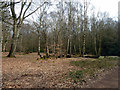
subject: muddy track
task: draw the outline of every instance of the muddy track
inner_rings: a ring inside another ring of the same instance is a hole
[[[87,88],[118,88],[118,67],[117,67],[113,69],[105,72],[100,75],[96,80],[93,80],[89,83],[90,84],[85,87]]]

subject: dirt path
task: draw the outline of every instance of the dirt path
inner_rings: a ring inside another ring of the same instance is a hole
[[[91,82],[87,87],[88,88],[118,88],[118,68],[116,68],[114,69],[109,71],[104,74],[98,78],[97,79],[97,80]]]
[[[72,58],[68,59],[64,58],[60,59],[55,59],[41,60],[37,60],[38,57],[36,53],[30,53],[32,54],[24,55],[16,55],[17,58],[9,58],[3,57],[7,54],[3,54],[2,68],[3,78],[3,88],[44,88],[42,87],[49,88],[68,88],[81,87],[81,85],[77,85],[77,84],[72,82],[68,79],[65,76],[66,73],[70,71],[81,70],[81,68],[74,66],[69,65],[70,61],[82,60],[86,58]],[[118,87],[117,83],[118,81],[117,70],[113,70],[112,72],[105,75],[105,77],[99,80],[92,84],[89,84],[90,89],[92,86],[93,88],[96,87],[105,88],[109,87],[111,88]]]

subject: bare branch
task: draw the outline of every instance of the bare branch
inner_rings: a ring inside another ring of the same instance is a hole
[[[22,15],[23,9],[26,3],[27,2],[22,2],[21,5],[21,9],[20,14],[17,19],[17,20],[20,19],[21,15]]]
[[[15,10],[14,6],[15,8],[15,4],[16,3],[12,2],[12,0],[11,1],[11,5],[10,8],[12,15],[13,19],[17,18],[16,17]]]
[[[32,4],[32,0],[31,1],[26,9],[23,14],[22,20],[20,21],[22,21],[26,18],[24,18],[27,11],[31,5]]]
[[[4,20],[3,18],[2,21],[8,24],[13,25],[13,24],[9,22]]]
[[[0,8],[6,8],[12,5],[11,3],[7,2],[0,2],[1,3],[3,4]],[[16,4],[21,2],[21,0],[17,2],[13,2]]]
[[[35,12],[46,3],[47,3],[49,2],[44,2],[42,5],[32,12],[24,17],[24,19],[31,15]]]

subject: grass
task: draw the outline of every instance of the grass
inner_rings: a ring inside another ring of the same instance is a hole
[[[105,57],[107,58],[104,58],[100,59],[102,58],[91,60],[87,60],[75,61],[71,61],[70,64],[76,66],[80,67],[82,70],[72,71],[74,72],[69,72],[69,75],[68,76],[73,80],[81,81],[82,80],[86,77],[84,76],[88,76],[89,75],[91,77],[96,77],[96,74],[95,73],[101,70],[106,69],[104,70],[109,69],[110,69],[116,66],[117,64],[118,66],[118,61],[120,58],[118,57]]]
[[[73,80],[74,80],[75,83],[80,82],[83,80],[84,76],[84,72],[82,70],[78,70],[74,72],[69,72],[69,76],[67,77],[69,77]]]

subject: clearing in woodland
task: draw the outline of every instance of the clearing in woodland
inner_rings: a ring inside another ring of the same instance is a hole
[[[118,79],[116,66],[117,64],[117,60],[113,60],[109,58],[110,62],[105,62],[107,63],[105,67],[103,63],[99,62],[96,62],[101,60],[96,59],[84,58],[81,57],[77,58],[51,58],[44,60],[37,60],[38,56],[37,53],[32,53],[24,55],[22,55],[16,54],[16,58],[10,58],[4,57],[8,54],[7,53],[3,53],[2,67],[3,77],[3,88],[44,88],[42,87],[49,88],[71,88],[92,87],[96,87],[96,89],[99,85],[99,88],[111,88],[111,85],[111,84],[115,84],[112,87],[115,88],[119,87],[118,86]],[[98,65],[94,65],[93,67],[92,62],[93,64],[97,63],[95,64],[101,63]],[[94,67],[96,68],[96,72],[93,68]],[[111,65],[111,61],[112,62],[114,66]],[[97,73],[96,74],[97,69],[99,72]],[[101,75],[100,72],[104,72]],[[113,83],[110,83],[108,82],[112,82],[113,79]],[[93,69],[95,72],[94,74]],[[105,79],[103,78],[108,77]],[[111,73],[114,72],[116,73]],[[92,85],[94,84],[95,86]]]

